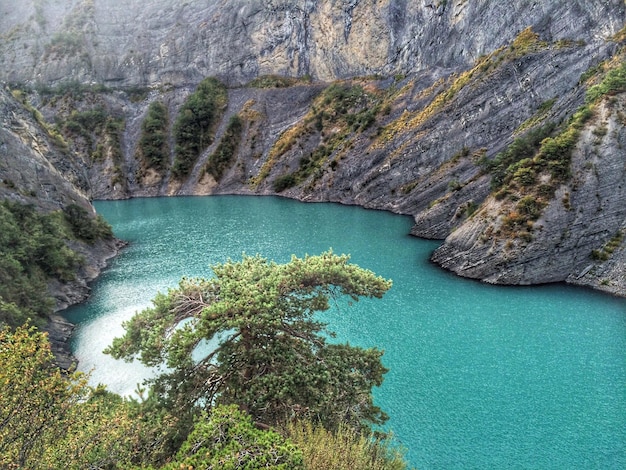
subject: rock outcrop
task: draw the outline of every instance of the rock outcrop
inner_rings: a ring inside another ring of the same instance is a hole
[[[571,165],[572,177],[568,183],[560,185],[548,206],[534,225],[532,239],[528,241],[517,238],[489,236],[495,224],[502,224],[501,203],[491,196],[484,204],[480,212],[448,237],[445,244],[434,253],[433,260],[444,267],[464,276],[476,278],[494,283],[517,284],[531,284],[564,281],[589,286],[624,295],[626,268],[626,248],[621,242],[626,229],[626,168],[623,149],[626,144],[626,130],[623,122],[626,100],[626,95],[604,102],[592,120],[585,128],[575,148]],[[608,248],[613,238],[615,246]]]

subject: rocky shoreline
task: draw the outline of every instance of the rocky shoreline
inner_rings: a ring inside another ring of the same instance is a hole
[[[71,306],[87,300],[91,292],[89,284],[95,280],[107,266],[109,260],[119,254],[120,250],[127,246],[127,242],[117,239],[98,242],[93,248],[83,245],[79,251],[87,260],[86,264],[80,271],[76,280],[70,283],[61,284],[54,281],[51,286],[51,292],[56,301],[55,312],[48,317],[48,321],[43,330],[48,333],[48,338],[51,346],[51,350],[60,369],[68,371],[76,367],[78,360],[72,353],[70,345],[71,337],[76,325],[68,321],[59,313]]]

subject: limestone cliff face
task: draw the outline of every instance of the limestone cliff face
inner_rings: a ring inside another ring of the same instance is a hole
[[[459,274],[495,283],[528,284],[563,281],[592,286],[609,292],[624,293],[626,270],[626,251],[622,241],[626,228],[626,165],[623,148],[626,143],[626,131],[623,121],[626,97],[622,94],[617,100],[602,103],[598,112],[585,128],[575,148],[571,165],[572,177],[568,183],[561,185],[533,228],[533,239],[529,241],[506,237],[489,236],[494,226],[502,223],[501,203],[489,196],[481,211],[447,238],[446,243],[434,253],[434,261]],[[612,238],[617,249],[609,248]]]
[[[432,259],[458,274],[496,283],[519,284],[567,281],[626,295],[624,236],[626,225],[624,146],[626,142],[624,89],[617,89],[601,103],[581,130],[564,179],[551,187],[548,174],[540,175],[536,185],[553,188],[542,195],[540,215],[527,228],[508,231],[501,228],[515,201],[496,198],[487,164],[527,131],[552,123],[557,135],[585,101],[586,90],[624,60],[622,51],[626,10],[624,1],[530,1],[499,2],[458,0],[443,2],[393,0],[219,1],[72,1],[40,0],[23,2],[0,17],[0,27],[7,40],[0,43],[3,80],[52,85],[71,79],[110,87],[48,97],[32,92],[27,98],[68,141],[69,154],[42,152],[59,174],[93,198],[196,194],[278,194],[307,201],[333,201],[414,215],[413,235],[445,240]],[[211,132],[215,137],[183,178],[172,173],[175,160],[174,121],[199,81],[210,74],[228,84],[228,103]],[[166,132],[169,157],[161,169],[149,168],[138,150],[149,106],[161,101],[169,115]],[[231,156],[219,177],[208,170],[234,115],[243,123]],[[106,111],[108,124],[78,132],[66,124],[78,113]],[[301,79],[262,87],[239,85],[270,73]],[[149,85],[144,94],[134,98],[128,85]],[[524,198],[523,191],[509,197]]]
[[[480,56],[512,41],[528,25],[549,41],[574,39],[592,43],[612,35],[622,27],[625,7],[621,0],[575,0],[564,2],[557,0],[496,2],[488,0],[417,1],[397,0],[210,0],[24,0],[0,4],[0,63],[0,80],[50,84],[67,80],[121,85],[194,84],[207,76],[216,76],[230,84],[242,84],[259,75],[278,74],[293,76],[309,75],[315,79],[328,80],[373,74],[387,75],[412,73],[434,67],[456,68],[468,66]]]

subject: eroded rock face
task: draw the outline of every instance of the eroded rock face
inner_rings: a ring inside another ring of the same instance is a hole
[[[613,238],[618,239],[626,230],[626,164],[623,150],[626,143],[626,134],[623,121],[626,100],[623,95],[618,99],[604,102],[590,123],[586,126],[573,154],[571,182],[560,186],[551,202],[535,225],[530,242],[509,237],[485,236],[489,227],[502,221],[493,218],[502,216],[498,202],[492,197],[485,203],[480,213],[449,236],[444,245],[434,253],[433,260],[444,267],[464,276],[482,279],[488,282],[510,284],[531,284],[564,281],[585,285],[624,295],[626,258],[626,250],[621,242],[611,254],[607,252],[607,244]]]
[[[453,68],[466,67],[482,55],[511,42],[528,25],[549,41],[566,40],[593,42],[616,33],[624,23],[624,1],[578,0],[563,2],[558,0],[495,2],[489,0],[419,1],[395,0],[272,0],[180,1],[174,0],[24,0],[0,5],[0,60],[3,64],[0,74],[1,80],[51,84],[67,80],[122,85],[195,84],[207,76],[216,76],[230,84],[242,84],[259,75],[278,74],[328,80],[373,74],[409,74],[435,67]]]

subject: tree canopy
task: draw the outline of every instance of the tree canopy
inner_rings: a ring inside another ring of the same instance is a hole
[[[168,368],[153,381],[152,392],[171,410],[187,411],[198,407],[209,408],[216,404],[237,404],[257,422],[272,425],[296,418],[308,418],[319,422],[329,429],[335,429],[342,423],[357,429],[384,422],[387,416],[373,404],[372,387],[381,385],[386,370],[381,362],[383,351],[327,342],[333,334],[314,314],[329,309],[331,300],[346,296],[356,301],[363,297],[381,298],[392,282],[350,263],[347,255],[336,255],[330,251],[317,256],[293,257],[287,264],[277,264],[258,256],[244,256],[240,262],[229,261],[212,267],[215,276],[209,279],[182,279],[178,287],[156,297],[151,307],[137,314],[125,325],[126,335],[116,339],[106,352],[129,361],[138,357],[146,366],[164,365]],[[198,348],[202,343],[207,351],[199,357]]]
[[[190,173],[200,153],[213,142],[213,134],[212,129],[220,119],[228,102],[228,94],[225,86],[215,78],[209,77],[202,81],[181,107],[173,128],[173,132],[175,143],[175,158],[172,169],[172,174],[177,178],[183,178]]]

